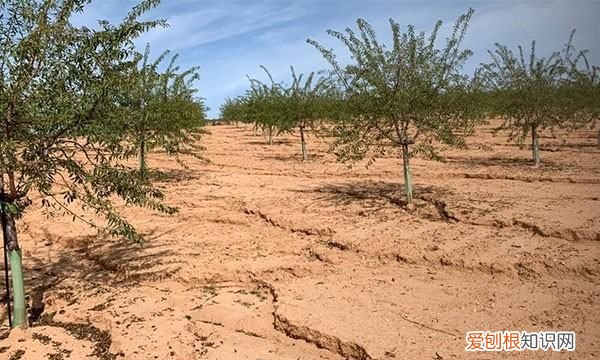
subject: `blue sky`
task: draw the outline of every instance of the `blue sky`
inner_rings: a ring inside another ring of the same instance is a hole
[[[384,0],[243,0],[163,0],[161,5],[150,13],[150,17],[167,19],[169,28],[152,30],[136,42],[141,50],[149,41],[156,56],[166,48],[180,54],[179,63],[182,67],[200,66],[201,79],[197,84],[199,92],[211,109],[208,114],[212,119],[219,116],[219,107],[226,98],[241,94],[248,86],[247,76],[263,78],[259,65],[265,65],[277,80],[288,80],[290,64],[300,73],[327,69],[327,64],[316,50],[305,42],[308,37],[338,50],[342,61],[347,54],[337,41],[325,34],[326,29],[342,30],[355,24],[356,18],[364,18],[373,25],[381,40],[387,41],[390,33],[388,19],[393,18],[402,25],[414,24],[418,30],[429,31],[438,18],[446,23],[442,31],[448,31],[455,19],[469,7],[475,8],[475,12],[464,45],[475,52],[464,70],[470,72],[481,62],[488,60],[487,51],[497,42],[513,47],[519,44],[527,45],[535,39],[542,54],[562,48],[572,28],[577,28],[575,45],[579,48],[589,48],[592,63],[600,64],[600,0],[534,0],[516,1],[506,0],[454,1],[446,0],[424,1]],[[106,19],[117,22],[137,1],[127,0],[95,0],[76,21],[91,25],[98,19]]]

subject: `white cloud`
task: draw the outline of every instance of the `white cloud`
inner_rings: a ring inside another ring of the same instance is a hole
[[[600,23],[595,19],[600,12],[600,1],[553,1],[549,0],[505,1],[402,1],[369,0],[355,1],[274,0],[242,1],[164,0],[162,5],[151,13],[151,17],[166,18],[170,24],[169,29],[155,29],[136,41],[140,48],[150,41],[155,54],[167,48],[180,54],[179,62],[182,67],[201,65],[200,95],[206,98],[212,110],[209,116],[218,117],[218,108],[225,98],[242,93],[247,87],[246,74],[264,79],[260,65],[265,65],[277,79],[289,79],[289,66],[293,64],[298,72],[316,71],[328,67],[317,51],[305,42],[306,38],[316,39],[325,46],[340,49],[339,56],[343,62],[348,56],[338,41],[324,34],[326,29],[344,30],[347,26],[354,27],[356,18],[362,17],[371,23],[382,41],[389,40],[388,18],[393,17],[404,27],[408,24],[414,24],[418,30],[430,31],[437,18],[446,21],[441,33],[448,32],[456,17],[472,6],[476,11],[464,44],[475,52],[466,70],[473,69],[479,62],[488,60],[486,50],[492,48],[495,41],[509,46],[528,45],[533,38],[537,40],[541,54],[561,47],[572,28],[577,28],[576,46],[591,49],[590,57],[593,63],[600,63],[598,43]],[[93,24],[98,17],[114,21],[121,19],[134,4],[135,0],[95,0],[85,14],[75,18],[78,23]]]
[[[268,2],[262,1],[254,3],[250,7],[247,3],[231,2],[207,3],[201,2],[190,11],[185,13],[170,15],[166,19],[169,24],[168,31],[157,29],[151,31],[140,39],[140,43],[150,42],[159,47],[167,47],[173,50],[183,50],[200,46],[213,42],[227,39],[294,20],[302,16],[307,11],[292,3],[281,5],[277,2]]]

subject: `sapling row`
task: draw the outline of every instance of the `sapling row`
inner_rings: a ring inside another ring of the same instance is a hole
[[[247,123],[252,123],[266,132],[268,137],[268,144],[272,144],[273,134],[292,133],[298,129],[300,138],[302,161],[308,160],[308,154],[306,137],[309,130],[315,130],[319,127],[320,121],[325,119],[331,112],[331,106],[336,100],[329,79],[325,77],[317,77],[316,73],[299,74],[291,67],[291,81],[289,85],[284,82],[275,82],[271,74],[266,68],[262,67],[271,83],[265,83],[253,78],[249,78],[250,88],[244,95],[234,99],[228,99],[221,108],[221,117],[228,121],[241,121]]]
[[[402,159],[406,203],[410,206],[413,200],[413,185],[410,159],[416,155],[443,161],[442,151],[449,147],[466,148],[466,137],[492,116],[504,120],[497,130],[508,130],[509,139],[522,143],[527,136],[531,136],[533,166],[540,165],[540,132],[544,130],[564,129],[573,130],[595,122],[598,118],[599,90],[598,67],[589,64],[585,51],[576,51],[573,45],[574,31],[563,49],[545,57],[539,57],[533,41],[528,56],[520,45],[517,54],[505,46],[496,43],[496,50],[488,52],[492,62],[481,64],[470,77],[462,68],[474,52],[462,47],[473,12],[470,8],[465,14],[459,16],[446,39],[438,39],[442,24],[439,20],[430,33],[416,31],[412,24],[402,31],[399,23],[390,18],[391,44],[385,44],[378,39],[372,26],[363,19],[358,19],[355,29],[348,28],[343,32],[328,30],[328,34],[340,42],[350,55],[350,62],[342,64],[337,60],[338,52],[310,39],[306,41],[317,49],[330,66],[327,76],[321,78],[311,87],[314,73],[309,74],[304,84],[292,69],[292,85],[287,87],[282,83],[275,83],[269,73],[270,87],[251,78],[251,89],[243,96],[226,102],[222,109],[223,117],[254,122],[263,126],[274,126],[281,132],[299,128],[303,158],[306,159],[305,128],[314,121],[326,120],[325,126],[334,137],[332,149],[340,161],[354,161],[369,157],[368,165],[389,151],[397,151]]]
[[[563,49],[555,52],[546,57],[540,57],[537,52],[536,41],[532,41],[528,55],[522,46],[518,46],[516,54],[506,46],[497,44],[495,51],[488,51],[492,62],[481,65],[476,74],[476,81],[480,82],[482,89],[487,95],[487,104],[488,116],[501,118],[503,122],[496,130],[508,130],[510,140],[516,140],[520,145],[529,135],[531,140],[532,160],[535,167],[540,166],[540,132],[544,130],[553,132],[557,129],[571,130],[584,126],[597,116],[597,96],[595,102],[593,94],[598,88],[598,68],[589,64],[586,57],[586,51],[576,51],[573,46],[574,30]]]
[[[143,20],[144,15],[159,4],[159,0],[144,0],[132,9],[120,23],[99,22],[95,29],[76,25],[70,21],[75,14],[83,12],[90,0],[0,0],[0,69],[2,77],[0,85],[0,217],[5,247],[10,263],[13,298],[12,327],[27,327],[21,248],[17,236],[17,222],[35,201],[47,215],[64,214],[80,220],[106,234],[140,242],[142,237],[117,209],[115,202],[144,207],[172,215],[177,209],[163,204],[163,194],[144,178],[146,147],[161,146],[170,153],[189,152],[188,144],[194,145],[204,114],[203,102],[193,97],[191,82],[197,78],[196,67],[180,73],[172,62],[165,72],[157,68],[160,61],[151,64],[148,60],[149,49],[142,55],[136,51],[134,41],[149,30],[167,25],[164,20]],[[140,172],[128,166],[128,160],[140,155],[141,161]],[[104,223],[98,223],[92,214],[104,217]],[[77,211],[76,204],[85,211]]]
[[[173,56],[164,71],[160,69],[162,63],[169,54],[168,50],[163,52],[155,61],[150,61],[150,45],[148,44],[143,54],[136,54],[135,58],[137,65],[134,70],[129,87],[127,102],[132,111],[129,118],[128,129],[131,135],[130,143],[138,148],[139,164],[139,172],[142,179],[146,179],[146,154],[150,149],[161,148],[169,154],[179,155],[184,153],[195,156],[198,149],[197,140],[202,132],[201,127],[204,121],[204,105],[199,99],[195,99],[194,95],[197,90],[193,88],[194,82],[199,79],[198,67],[193,67],[183,71],[175,65],[178,55]]]

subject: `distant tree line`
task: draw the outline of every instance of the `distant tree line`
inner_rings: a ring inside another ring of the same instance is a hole
[[[272,145],[274,136],[299,130],[302,160],[308,160],[307,139],[307,130],[317,130],[321,121],[334,115],[338,100],[335,88],[331,86],[329,77],[318,76],[315,72],[305,75],[296,73],[293,67],[291,67],[291,81],[287,84],[283,82],[275,82],[268,69],[262,67],[270,82],[265,83],[253,78],[249,78],[250,87],[245,94],[234,99],[228,99],[221,107],[221,117],[226,121],[238,121],[252,125],[254,130],[261,130],[267,136],[267,144]]]
[[[148,30],[166,25],[164,20],[142,20],[144,14],[159,4],[159,0],[145,0],[136,5],[118,25],[100,20],[96,28],[75,25],[70,21],[74,15],[83,12],[90,0],[1,0],[0,5],[0,185],[0,217],[4,243],[5,260],[9,265],[12,282],[12,313],[8,320],[13,327],[27,327],[21,249],[17,236],[17,222],[33,204],[33,193],[37,194],[35,205],[49,215],[67,215],[85,222],[103,233],[136,241],[143,241],[133,226],[119,214],[114,201],[144,207],[171,214],[178,210],[163,203],[163,194],[146,178],[146,150],[160,147],[170,154],[193,154],[204,118],[205,108],[203,100],[195,96],[193,83],[198,77],[197,68],[181,71],[175,64],[175,56],[165,70],[160,65],[167,52],[153,62],[149,60],[150,47],[143,54],[136,50],[133,41]],[[85,214],[95,214],[105,218],[104,223],[97,223]],[[139,157],[139,167],[129,167],[128,160]],[[72,204],[84,210],[80,212]]]
[[[332,149],[340,161],[354,161],[369,157],[369,165],[382,155],[394,150],[402,160],[406,205],[412,206],[413,188],[410,163],[411,156],[420,156],[443,161],[442,149],[466,147],[466,138],[480,125],[498,117],[502,122],[496,130],[508,130],[509,140],[523,144],[529,135],[532,151],[532,165],[540,165],[540,131],[571,130],[595,125],[598,119],[600,99],[599,67],[589,63],[586,50],[579,51],[574,46],[574,30],[563,48],[546,57],[539,57],[533,41],[528,53],[519,45],[516,53],[504,45],[496,44],[494,51],[489,51],[490,62],[481,64],[471,77],[462,68],[474,52],[461,47],[474,12],[471,8],[457,19],[448,37],[443,41],[438,37],[442,22],[438,21],[430,33],[418,32],[409,24],[404,32],[397,22],[390,18],[392,42],[386,45],[378,39],[371,25],[361,18],[357,20],[356,29],[347,28],[344,32],[328,30],[328,34],[342,43],[352,57],[348,64],[338,63],[336,52],[311,39],[306,41],[320,52],[331,67],[314,88],[296,92],[271,80],[271,87],[252,79],[245,95],[226,101],[221,108],[222,118],[251,123],[267,129],[270,140],[274,128],[281,132],[298,127],[302,145],[306,134],[303,119],[312,125],[316,124],[334,138]],[[299,101],[293,94],[302,94]],[[293,72],[293,84],[298,84]]]

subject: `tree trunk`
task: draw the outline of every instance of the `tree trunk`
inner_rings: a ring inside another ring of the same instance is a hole
[[[600,148],[600,130],[599,128],[597,135],[597,144]]]
[[[308,160],[308,156],[306,146],[305,135],[304,126],[300,126],[300,133],[301,143],[302,155],[302,159],[303,161],[307,161]]]
[[[146,153],[146,139],[145,126],[148,122],[149,112],[145,112],[144,119],[141,125],[141,130],[139,136],[140,136],[139,157],[139,171],[141,180],[146,180],[146,161],[145,157]]]
[[[410,163],[410,159],[408,144],[404,143],[402,146],[403,168],[404,178],[404,185],[406,200],[406,202],[409,207],[412,206],[413,198],[413,189],[411,176]]]
[[[13,309],[12,328],[27,328],[27,321],[25,301],[24,280],[24,276],[22,268],[22,262],[21,251],[17,239],[17,231],[15,223],[14,216],[7,211],[6,206],[3,205],[0,217],[5,248],[8,253],[12,280],[13,298]]]
[[[539,142],[538,134],[537,131],[537,127],[536,125],[532,125],[531,131],[532,141],[532,155],[535,168],[536,167],[538,167],[540,163]]]
[[[273,129],[272,126],[269,126],[268,129],[268,144],[271,145],[272,145],[273,141],[272,132]]]
[[[12,327],[12,314],[10,296],[10,281],[9,268],[8,251],[5,243],[3,240],[4,269],[5,292],[7,308],[7,315],[10,329]],[[2,228],[0,219],[0,229]],[[0,210],[0,218],[1,216],[1,208]],[[4,240],[4,235],[3,238]]]
[[[142,131],[140,140],[139,155],[139,166],[140,178],[143,180],[147,179],[146,178],[146,170],[145,151],[146,153],[145,135],[143,131]]]

